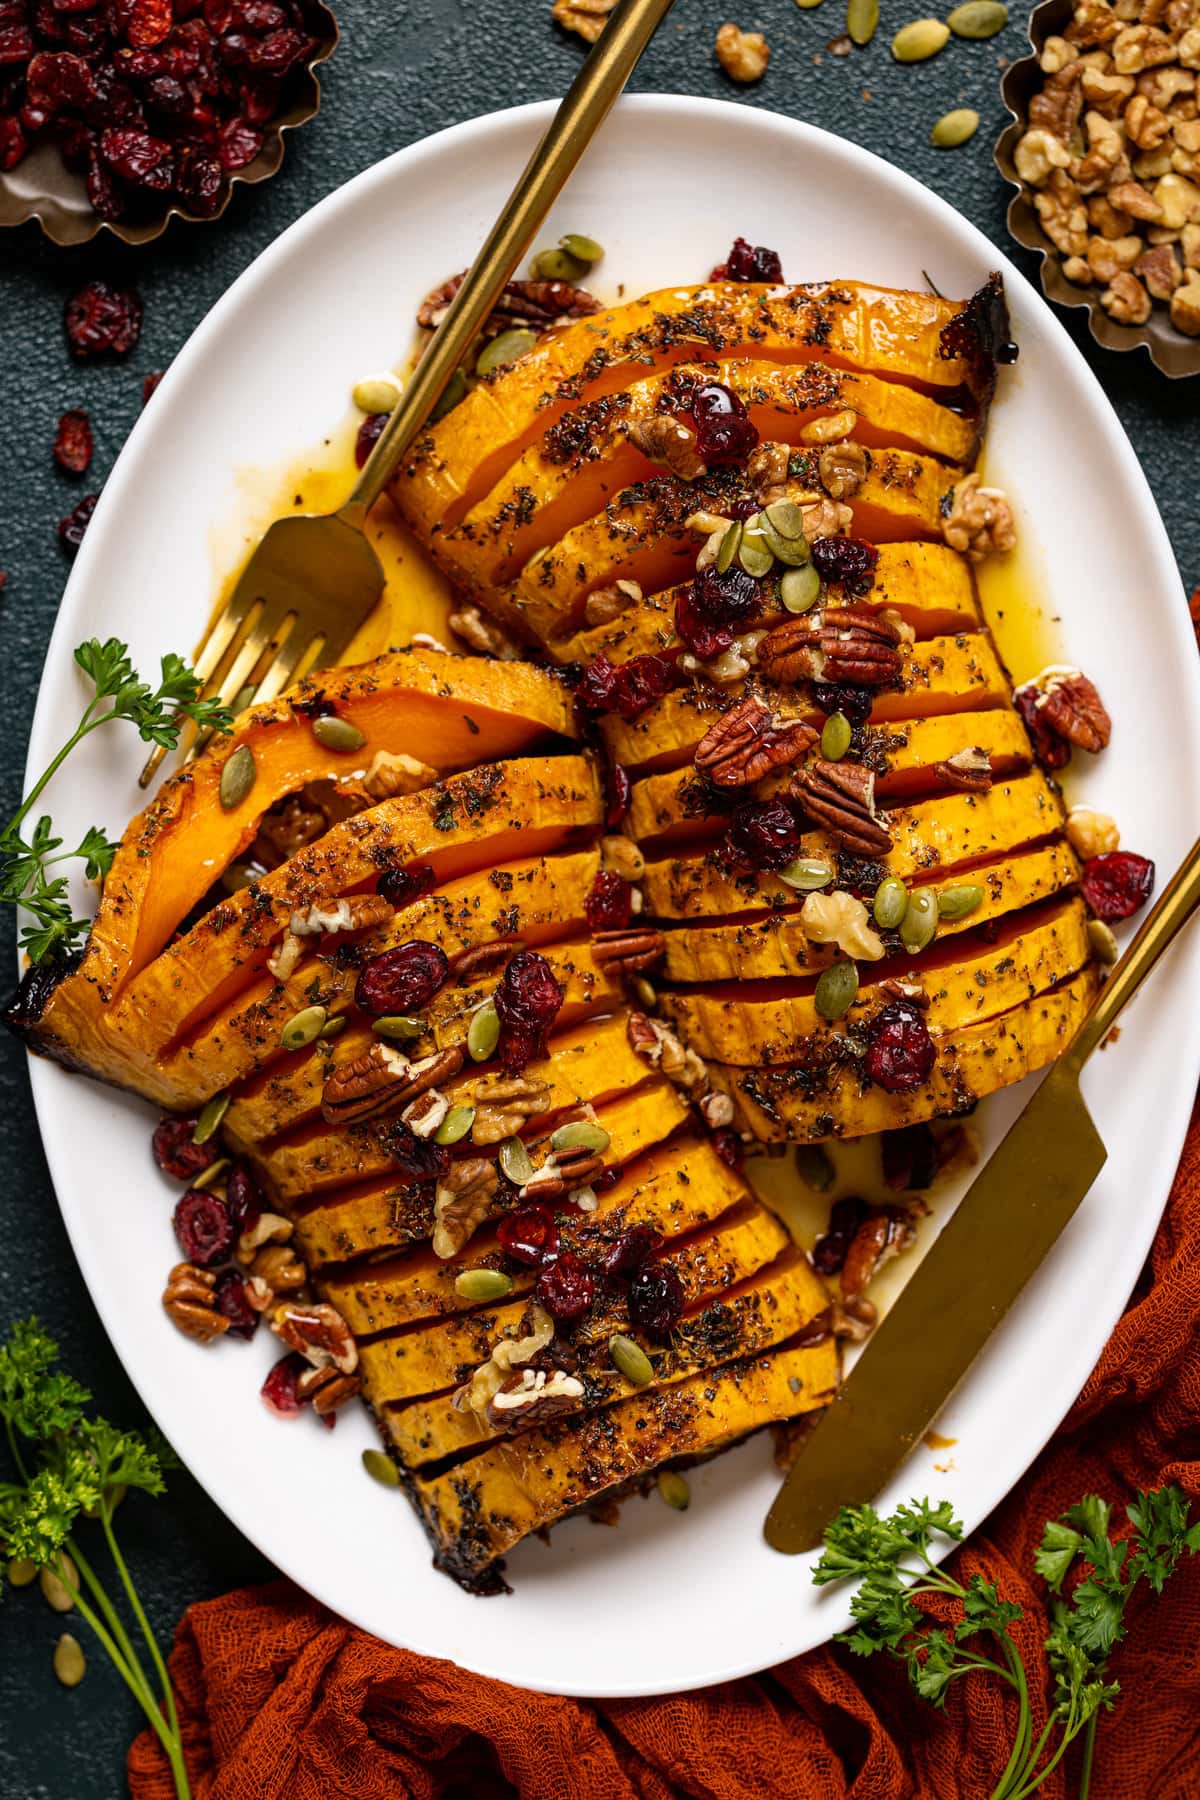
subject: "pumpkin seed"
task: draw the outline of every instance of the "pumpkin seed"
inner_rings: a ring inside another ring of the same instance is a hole
[[[716,567],[719,573],[726,573],[737,554],[743,537],[743,525],[741,521],[735,521],[726,531],[718,548],[716,560]]]
[[[884,929],[895,929],[901,924],[909,904],[908,892],[903,882],[898,877],[887,877],[879,886],[874,897],[873,916],[877,925]]]
[[[798,1144],[795,1149],[795,1160],[798,1174],[805,1185],[820,1193],[828,1192],[832,1188],[836,1175],[834,1165],[828,1152],[819,1144]]]
[[[532,1162],[527,1147],[519,1137],[511,1136],[501,1142],[498,1153],[498,1161],[502,1172],[514,1185],[521,1187],[530,1180],[534,1172]]]
[[[550,1138],[551,1149],[555,1151],[576,1148],[583,1148],[599,1153],[607,1149],[611,1141],[606,1129],[591,1120],[574,1120],[561,1126],[553,1132]]]
[[[7,1565],[7,1576],[10,1583],[14,1588],[22,1588],[31,1584],[36,1578],[38,1573],[37,1566],[28,1558],[12,1559]]]
[[[836,712],[829,715],[822,730],[820,741],[821,756],[829,761],[838,761],[845,755],[851,744],[852,730],[848,717],[840,712]]]
[[[391,1458],[384,1452],[376,1448],[368,1448],[363,1450],[361,1457],[363,1467],[370,1477],[385,1487],[399,1487],[400,1481],[399,1472]]]
[[[756,578],[761,578],[769,573],[774,563],[774,555],[767,543],[762,527],[762,514],[757,514],[744,523],[742,536],[738,551],[738,561],[745,572]]]
[[[355,406],[365,414],[391,413],[400,398],[400,387],[395,378],[389,374],[365,377],[356,383],[352,391],[352,399]]]
[[[663,1501],[675,1510],[686,1511],[690,1503],[690,1487],[683,1475],[673,1470],[661,1470],[656,1477],[657,1490]]]
[[[561,248],[581,262],[589,266],[596,263],[604,257],[604,247],[595,239],[581,233],[566,233],[558,240]]]
[[[869,43],[876,31],[879,17],[879,0],[848,0],[846,19],[846,30],[853,43],[861,47]]]
[[[199,1114],[193,1136],[193,1144],[202,1145],[211,1139],[218,1129],[230,1104],[231,1094],[227,1090],[210,1098]]]
[[[321,1005],[312,1005],[300,1011],[287,1021],[280,1034],[281,1045],[285,1050],[292,1051],[303,1048],[318,1038],[327,1020],[327,1009]]]
[[[801,567],[809,562],[809,547],[805,537],[789,538],[779,533],[762,514],[761,516],[761,533],[763,541],[775,558],[787,567]]]
[[[928,59],[940,51],[949,39],[950,29],[943,21],[931,18],[914,21],[897,32],[893,38],[891,47],[893,58],[900,63],[912,63]]]
[[[815,988],[814,1003],[817,1011],[825,1019],[830,1021],[843,1017],[857,996],[859,984],[857,966],[850,959],[839,959],[822,971]]]
[[[435,1135],[435,1143],[445,1146],[455,1144],[467,1135],[475,1119],[476,1109],[470,1105],[459,1105],[450,1108]]]
[[[312,725],[313,735],[322,746],[337,753],[348,753],[362,748],[367,741],[364,733],[349,721],[332,714],[315,718]]]
[[[990,39],[1003,28],[1008,19],[1008,8],[998,0],[964,0],[947,15],[947,23],[951,31],[959,37],[974,40]]]
[[[943,919],[956,920],[966,917],[982,904],[985,892],[982,887],[975,884],[964,884],[943,890],[937,897],[938,914]]]
[[[932,941],[936,931],[938,912],[937,898],[930,888],[921,887],[911,890],[908,899],[908,905],[899,927],[900,938],[906,950],[913,954],[922,950]]]
[[[609,1338],[609,1351],[613,1363],[621,1375],[634,1385],[640,1387],[646,1386],[653,1380],[654,1371],[649,1359],[639,1345],[629,1337],[618,1333]]]
[[[58,1640],[53,1655],[53,1668],[56,1678],[65,1687],[74,1688],[83,1680],[86,1669],[86,1662],[83,1650],[77,1639],[69,1633],[63,1633]]]
[[[531,271],[536,279],[548,281],[560,281],[573,284],[580,280],[587,270],[588,264],[568,251],[561,246],[541,250],[532,258]]]
[[[937,148],[954,148],[963,145],[973,137],[979,126],[979,115],[974,109],[960,108],[943,115],[931,128],[930,141]]]
[[[513,1285],[512,1278],[499,1270],[478,1267],[461,1271],[455,1278],[455,1290],[459,1297],[473,1301],[490,1301],[502,1298],[511,1292]]]
[[[231,713],[236,717],[250,706],[257,691],[257,684],[245,684],[238,692],[230,706]]]
[[[468,1052],[475,1062],[485,1061],[493,1054],[497,1046],[500,1032],[500,1021],[494,1002],[490,999],[483,1003],[473,1015],[467,1036]]]
[[[633,984],[635,995],[641,1008],[646,1011],[652,1011],[657,1003],[657,994],[652,984],[643,976],[638,975],[634,980]]]
[[[785,499],[768,504],[764,509],[762,515],[775,532],[785,539],[804,541],[803,513],[800,507],[792,500]]]
[[[64,1580],[54,1570],[44,1566],[39,1573],[39,1583],[43,1597],[54,1611],[64,1613],[74,1609],[75,1598]],[[66,1552],[60,1552],[60,1563],[67,1580],[77,1591],[79,1586],[79,1575],[74,1562]]]
[[[784,882],[802,892],[812,892],[828,886],[835,876],[835,871],[832,866],[818,859],[802,858],[792,861],[777,873]]]
[[[477,375],[484,376],[518,359],[533,349],[537,341],[536,334],[531,330],[520,328],[503,332],[484,347],[477,359],[475,367]]]
[[[219,801],[224,811],[232,811],[242,804],[255,784],[256,768],[253,752],[248,745],[242,744],[235,749],[227,759],[223,767],[219,787]]]
[[[456,407],[465,397],[468,391],[467,381],[464,372],[460,369],[456,369],[450,378],[441,396],[430,413],[431,422],[438,421]]]
[[[385,1015],[372,1021],[372,1029],[378,1035],[388,1040],[401,1041],[411,1041],[421,1036],[425,1029],[425,1022],[420,1017],[405,1015]]]
[[[349,1018],[345,1015],[339,1015],[328,1019],[318,1035],[322,1041],[331,1040],[339,1036],[347,1028]]]
[[[1088,922],[1087,932],[1091,949],[1099,961],[1110,966],[1117,961],[1119,954],[1119,946],[1115,935],[1108,924],[1098,919],[1093,919]]]
[[[780,584],[780,598],[785,609],[794,614],[801,614],[811,609],[820,596],[820,578],[815,567],[810,563],[799,567],[789,567],[782,577]]]

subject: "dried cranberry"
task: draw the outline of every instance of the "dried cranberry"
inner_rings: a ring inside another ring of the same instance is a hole
[[[261,1317],[250,1304],[246,1296],[244,1276],[237,1269],[227,1268],[217,1276],[214,1292],[215,1310],[229,1321],[228,1335],[248,1340],[253,1338]]]
[[[95,494],[83,496],[70,513],[58,522],[58,536],[65,549],[73,558],[81,545],[99,497]]]
[[[730,648],[736,635],[732,625],[719,625],[710,623],[697,612],[691,588],[682,590],[676,600],[674,618],[676,633],[689,651],[703,662],[714,661]]]
[[[249,124],[245,119],[236,116],[224,123],[220,130],[219,152],[222,165],[226,171],[233,171],[246,167],[256,158],[262,149],[263,137],[261,130]]]
[[[882,1165],[884,1185],[892,1191],[916,1191],[925,1189],[932,1185],[938,1171],[939,1159],[937,1142],[928,1124],[920,1123],[882,1133]]]
[[[23,64],[29,61],[34,51],[34,40],[26,25],[19,18],[0,24],[0,67]]]
[[[0,172],[11,170],[23,159],[28,149],[28,142],[20,122],[14,117],[0,114]]]
[[[196,1117],[186,1118],[174,1115],[165,1115],[153,1132],[152,1147],[154,1158],[160,1170],[173,1179],[184,1182],[191,1182],[215,1160],[215,1151],[207,1144],[194,1144],[193,1137],[197,1123]]]
[[[373,1018],[393,1014],[409,1014],[419,1011],[445,983],[449,974],[448,960],[439,946],[425,940],[415,939],[370,958],[363,966],[356,982],[355,999],[357,1006]]]
[[[262,39],[253,50],[251,60],[255,67],[271,74],[284,75],[310,52],[312,40],[303,34],[293,30],[284,29],[272,32]]]
[[[814,1269],[825,1277],[840,1272],[844,1264],[851,1242],[867,1215],[868,1210],[865,1200],[856,1196],[847,1196],[835,1201],[831,1207],[827,1231],[817,1239],[811,1258]]]
[[[26,74],[27,94],[30,102],[44,108],[52,114],[65,110],[80,111],[95,98],[96,88],[92,69],[82,56],[65,51],[61,52],[41,52],[32,56]]]
[[[253,1227],[264,1209],[263,1196],[246,1164],[239,1160],[234,1163],[229,1173],[226,1184],[226,1205],[236,1231],[240,1233]]]
[[[647,1261],[633,1276],[628,1293],[628,1309],[631,1322],[636,1326],[655,1335],[665,1335],[682,1314],[684,1303],[684,1290],[679,1276],[672,1265]]]
[[[868,592],[873,583],[878,554],[876,547],[862,539],[846,536],[828,536],[813,540],[811,547],[811,560],[823,581],[842,583],[854,596]]]
[[[912,1092],[927,1080],[933,1069],[936,1051],[922,1011],[909,1001],[901,1000],[886,1005],[872,1020],[869,1030],[869,1043],[865,1060],[865,1070],[870,1079],[889,1093]]]
[[[1154,887],[1155,865],[1152,861],[1134,853],[1115,851],[1096,855],[1085,863],[1081,883],[1081,890],[1088,906],[1098,919],[1111,924],[1126,919],[1149,899]]]
[[[619,764],[610,764],[606,770],[605,785],[606,803],[605,824],[610,831],[616,829],[623,821],[628,813],[631,795],[631,780],[625,768]]]
[[[175,77],[163,74],[156,77],[147,82],[143,95],[148,110],[168,120],[176,120],[187,116],[191,110],[192,102],[186,87]]]
[[[723,572],[711,565],[698,573],[692,585],[692,596],[697,613],[709,623],[750,625],[758,618],[761,607],[761,592],[758,582],[744,570],[736,565]]]
[[[122,219],[126,214],[127,206],[119,185],[108,168],[93,149],[89,148],[85,164],[86,172],[86,188],[90,205],[100,218],[109,221]]]
[[[650,1225],[642,1223],[627,1229],[606,1246],[601,1257],[601,1266],[606,1274],[614,1278],[631,1279],[643,1265],[661,1249],[663,1242],[661,1235]]]
[[[610,710],[617,677],[617,669],[606,655],[602,654],[584,668],[575,689],[577,706],[584,712],[606,713]]]
[[[59,421],[53,448],[55,457],[60,466],[69,473],[82,474],[86,472],[93,454],[93,438],[88,413],[81,409],[73,409],[62,415]]]
[[[152,396],[163,377],[164,371],[152,371],[144,379],[142,391],[142,406],[144,407]]]
[[[502,1218],[497,1227],[498,1240],[505,1254],[524,1267],[540,1267],[554,1259],[558,1250],[559,1235],[553,1212],[546,1206],[532,1204]]]
[[[592,1304],[595,1293],[595,1279],[589,1268],[575,1255],[568,1250],[542,1269],[535,1286],[535,1298],[559,1324],[573,1323],[582,1317]]]
[[[697,387],[692,393],[690,410],[696,434],[696,452],[709,467],[731,467],[743,464],[758,443],[760,434],[751,420],[741,399],[723,383],[709,382]]]
[[[777,252],[763,246],[753,246],[743,237],[737,236],[724,262],[713,269],[709,280],[717,281],[724,280],[748,283],[780,283],[783,279],[780,257]]]
[[[65,329],[71,354],[82,362],[107,353],[124,356],[137,344],[142,324],[142,302],[133,289],[118,289],[98,280],[86,283],[69,299],[65,313]]]
[[[576,688],[576,702],[584,712],[614,713],[626,720],[633,720],[675,685],[677,677],[673,659],[647,652],[635,657],[617,669],[604,654],[584,669]]]
[[[783,799],[775,798],[769,800],[744,802],[734,809],[725,839],[725,851],[730,860],[739,866],[759,871],[778,870],[794,859],[798,852],[802,834],[793,811]]]
[[[1054,772],[1065,766],[1071,756],[1071,744],[1044,722],[1039,704],[1040,691],[1035,682],[1029,682],[1015,689],[1013,695],[1014,705],[1029,734],[1035,759],[1047,772]]]
[[[621,1180],[623,1173],[623,1167],[618,1164],[609,1164],[593,1177],[589,1184],[594,1194],[599,1196],[610,1191]]]
[[[407,1124],[397,1121],[388,1127],[381,1139],[382,1146],[402,1177],[408,1181],[417,1182],[436,1179],[450,1167],[449,1150],[430,1139],[418,1137]]]
[[[231,22],[234,28],[261,35],[282,29],[289,23],[288,15],[282,6],[275,4],[273,0],[236,0],[231,10]]]
[[[181,201],[196,216],[204,218],[213,216],[218,209],[223,189],[223,172],[218,158],[202,148],[186,145],[180,154],[175,186]]]
[[[528,1063],[546,1056],[548,1034],[561,1008],[564,996],[546,959],[534,951],[520,950],[510,959],[493,995],[501,1026],[497,1052],[502,1065],[509,1073],[519,1073]]]
[[[632,888],[630,882],[613,871],[600,870],[585,901],[585,917],[592,930],[622,929],[629,924],[632,910]]]
[[[171,0],[133,0],[125,33],[128,43],[135,48],[147,49],[155,47],[168,35],[174,22]]]
[[[174,1229],[185,1259],[204,1268],[226,1258],[234,1244],[235,1232],[226,1206],[216,1194],[192,1188],[180,1198],[174,1212]]]
[[[735,1131],[729,1127],[720,1127],[710,1134],[711,1146],[718,1157],[728,1168],[737,1169],[741,1167],[744,1155],[742,1142]]]
[[[815,683],[812,690],[814,703],[828,716],[841,712],[853,727],[865,723],[870,714],[873,703],[873,695],[869,688],[847,683]]]
[[[273,1366],[260,1389],[261,1397],[270,1409],[281,1418],[294,1417],[302,1411],[302,1403],[297,1393],[297,1382],[309,1366],[305,1358],[298,1353],[290,1353]]]
[[[426,862],[415,862],[404,866],[386,869],[380,877],[376,890],[388,903],[397,908],[405,907],[431,891],[436,884],[436,875],[432,865]]]
[[[354,453],[356,465],[360,469],[364,467],[390,416],[387,412],[366,415],[359,426],[356,436]]]
[[[126,127],[103,132],[99,141],[100,153],[109,167],[118,177],[135,185],[145,184],[163,162],[171,158],[171,148],[165,141],[141,130]]]

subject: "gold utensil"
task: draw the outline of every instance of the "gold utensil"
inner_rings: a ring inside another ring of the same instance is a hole
[[[1079,1075],[1084,1064],[1200,903],[1200,844],[1198,840],[1115,968],[1070,1045],[988,1161],[881,1324],[789,1473],[764,1525],[771,1546],[790,1555],[815,1548],[840,1507],[871,1501],[937,1415],[1087,1194],[1107,1156],[1080,1092]]]
[[[252,555],[230,599],[212,623],[194,664],[205,695],[230,704],[252,677],[269,649],[275,653],[255,684],[254,703],[271,700],[313,668],[335,664],[380,598],[384,583],[383,569],[364,532],[367,514],[438,401],[558,195],[674,0],[621,0],[568,91],[461,286],[345,503],[333,515],[293,515],[274,522]],[[166,753],[160,746],[149,758],[139,781],[147,786]],[[195,754],[195,735],[186,744],[185,756]]]

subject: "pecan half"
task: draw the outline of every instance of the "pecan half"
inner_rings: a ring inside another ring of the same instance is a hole
[[[818,733],[802,720],[780,721],[760,699],[752,696],[741,701],[714,722],[699,743],[694,756],[695,767],[719,787],[733,787],[753,784],[771,771],[794,763],[817,741]]]
[[[855,854],[875,858],[887,853],[892,847],[892,837],[876,817],[874,796],[875,774],[861,765],[818,760],[794,778],[789,790],[813,821],[824,828],[838,846]]]
[[[957,790],[967,792],[984,792],[989,790],[993,782],[993,774],[989,757],[982,747],[966,747],[945,760],[934,765],[934,774],[947,785]]]
[[[466,950],[457,958],[452,960],[452,972],[459,983],[468,977],[490,969],[507,960],[518,951],[525,948],[524,939],[514,936],[476,945]]]
[[[516,1133],[531,1119],[547,1111],[550,1105],[549,1083],[537,1078],[523,1075],[510,1076],[495,1074],[483,1078],[475,1084],[472,1097],[476,1110],[471,1132],[472,1142],[480,1146],[495,1144]]]
[[[562,1198],[574,1191],[587,1186],[602,1172],[604,1165],[601,1155],[583,1146],[575,1146],[554,1151],[520,1190],[521,1200],[546,1202]]]
[[[164,1308],[176,1327],[187,1336],[206,1343],[229,1329],[230,1320],[215,1311],[214,1293],[216,1272],[183,1262],[172,1267],[162,1298]]]
[[[636,974],[655,965],[664,956],[666,945],[661,933],[654,929],[630,927],[626,929],[610,930],[594,933],[591,939],[591,948],[594,962],[617,976]]]
[[[583,1381],[562,1369],[547,1370],[527,1367],[515,1374],[487,1401],[484,1413],[486,1421],[493,1429],[509,1434],[524,1430],[535,1424],[539,1428],[551,1419],[576,1410],[584,1397],[585,1389]]]
[[[540,331],[565,320],[582,317],[600,310],[600,303],[591,293],[563,281],[513,280],[507,284],[482,329],[482,335],[488,340],[518,325]],[[436,329],[466,276],[458,273],[427,294],[418,311],[417,322],[423,328]]]
[[[453,1257],[463,1248],[487,1214],[499,1179],[497,1167],[485,1158],[468,1158],[453,1164],[436,1186],[432,1247],[435,1255],[443,1260]]]
[[[263,1246],[286,1244],[292,1237],[294,1228],[292,1221],[281,1215],[265,1211],[250,1216],[250,1221],[239,1236],[235,1249],[236,1260],[244,1266],[251,1266]]]
[[[1036,681],[1041,693],[1036,706],[1042,722],[1064,740],[1090,753],[1097,753],[1107,745],[1111,736],[1111,720],[1094,685],[1088,677],[1074,669],[1052,669],[1044,672]]]
[[[270,1328],[290,1349],[303,1355],[315,1369],[332,1368],[342,1374],[351,1374],[358,1366],[358,1349],[349,1327],[338,1311],[327,1303],[300,1304],[295,1302],[284,1302],[277,1307],[270,1321]]]
[[[361,1391],[361,1375],[341,1373],[333,1367],[309,1369],[299,1376],[296,1385],[296,1395],[302,1401],[311,1401],[315,1412],[322,1417],[330,1416]]]
[[[346,1123],[382,1116],[455,1075],[463,1064],[463,1051],[454,1046],[414,1063],[388,1045],[378,1043],[358,1057],[335,1067],[325,1081],[321,1105],[322,1115],[328,1123]]]
[[[903,1209],[887,1206],[871,1208],[850,1243],[842,1270],[841,1282],[844,1301],[854,1300],[860,1295],[879,1268],[911,1246],[915,1239],[915,1229],[908,1215]]]
[[[308,1278],[305,1266],[289,1244],[269,1243],[258,1251],[251,1264],[247,1285],[247,1297],[256,1310],[262,1313],[273,1296],[296,1293],[304,1288]],[[265,1294],[262,1305],[257,1302]]]
[[[775,684],[787,684],[806,679],[877,687],[895,679],[902,668],[901,633],[895,624],[870,608],[834,608],[787,621],[769,632],[758,648],[758,663],[764,675]]]
[[[450,1111],[450,1101],[436,1087],[428,1087],[406,1106],[401,1116],[402,1120],[418,1139],[429,1139],[437,1132]]]
[[[630,1011],[627,1022],[627,1039],[634,1052],[660,1071],[677,1087],[698,1099],[709,1087],[708,1071],[696,1052],[683,1044],[676,1034],[660,1021],[640,1011]]]

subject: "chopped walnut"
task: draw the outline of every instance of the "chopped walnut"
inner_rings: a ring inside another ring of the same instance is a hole
[[[1172,119],[1142,94],[1135,94],[1130,100],[1125,110],[1124,119],[1126,135],[1140,150],[1153,150],[1159,148],[1172,132]]]
[[[469,1381],[456,1391],[453,1401],[456,1410],[469,1410],[483,1417],[492,1398],[509,1379],[515,1370],[529,1363],[553,1341],[555,1328],[553,1318],[542,1308],[535,1303],[530,1310],[527,1333],[524,1337],[501,1337],[495,1345],[488,1360],[477,1368]]]
[[[643,592],[638,582],[622,579],[609,586],[594,590],[585,603],[584,614],[585,625],[590,628],[609,624],[643,599]]]
[[[1151,105],[1165,112],[1183,96],[1193,96],[1196,86],[1196,76],[1185,69],[1168,66],[1158,68],[1136,77],[1136,91],[1149,101]]]
[[[828,444],[821,450],[818,461],[821,483],[833,501],[845,501],[854,498],[866,476],[869,464],[868,453],[861,444],[843,441]]]
[[[1033,194],[1034,203],[1042,228],[1055,247],[1065,255],[1085,255],[1087,247],[1087,216],[1077,186],[1060,170],[1055,170],[1045,190]]]
[[[304,946],[302,938],[286,929],[277,948],[267,962],[268,971],[280,983],[286,982],[294,972],[304,953]]]
[[[683,1044],[676,1034],[658,1020],[640,1011],[633,1011],[628,1015],[627,1036],[634,1051],[681,1090],[699,1099],[709,1088],[709,1077],[705,1065],[696,1052]]]
[[[1128,179],[1131,172],[1122,129],[1094,109],[1086,114],[1085,122],[1089,147],[1073,174],[1080,193],[1086,195],[1101,191],[1110,191],[1114,184]]]
[[[841,889],[829,893],[815,892],[807,896],[800,914],[801,929],[811,942],[821,945],[835,945],[853,960],[878,961],[884,956],[884,944],[871,924],[867,908],[861,900]]]
[[[743,681],[752,668],[758,644],[766,634],[762,629],[741,635],[720,657],[708,662],[702,661],[690,652],[684,652],[679,660],[679,667],[688,674],[701,675],[720,686],[729,686]]]
[[[495,1144],[518,1132],[533,1118],[546,1112],[550,1105],[550,1088],[547,1082],[532,1076],[492,1074],[481,1078],[474,1086],[472,1100],[476,1110],[471,1132],[472,1142],[480,1147]]]
[[[1119,115],[1136,90],[1133,76],[1115,74],[1095,68],[1085,68],[1081,80],[1082,95],[1091,111],[1111,120]]]
[[[446,1260],[458,1254],[487,1215],[498,1181],[498,1171],[492,1163],[482,1158],[469,1158],[453,1164],[436,1186],[432,1243],[433,1252],[439,1259]]]
[[[970,561],[979,562],[994,551],[1004,553],[1015,547],[1016,535],[1011,508],[1002,490],[981,487],[979,473],[972,473],[954,486],[950,511],[943,521],[943,536],[948,546],[965,554]]]
[[[254,1290],[257,1295],[265,1287],[269,1296],[298,1293],[305,1287],[308,1277],[307,1269],[290,1244],[269,1243],[257,1252],[250,1266],[248,1285],[257,1283],[262,1285]],[[265,1311],[265,1305],[258,1305],[255,1298],[247,1294],[257,1311]]]
[[[759,442],[750,454],[746,468],[746,479],[759,505],[765,506],[785,497],[791,451],[786,443],[764,440]]]
[[[450,629],[477,652],[503,660],[520,660],[522,651],[512,638],[493,620],[486,618],[477,606],[466,606],[449,614]]]
[[[1112,43],[1113,62],[1118,72],[1124,74],[1138,74],[1143,70],[1176,61],[1177,47],[1170,35],[1154,26],[1138,24],[1127,26],[1118,33]],[[1179,59],[1183,61],[1183,45],[1181,41],[1178,51]]]
[[[835,536],[847,531],[853,522],[853,510],[847,505],[831,498],[823,498],[802,506],[802,522],[804,534],[810,542],[819,538]]]
[[[600,35],[609,16],[616,4],[616,0],[554,0],[552,19],[562,27],[581,36],[589,43],[594,43]]]
[[[1071,21],[1065,26],[1063,34],[1069,41],[1086,45],[1101,45],[1111,42],[1120,28],[1120,21],[1107,0],[1081,0],[1076,6]]]
[[[1133,222],[1132,217],[1127,213],[1118,211],[1107,195],[1095,195],[1088,198],[1086,206],[1088,224],[1104,238],[1116,239],[1129,235]]]
[[[256,842],[258,850],[265,846],[280,861],[287,861],[326,832],[330,822],[325,812],[302,793],[292,795],[272,807],[260,820]]]
[[[1043,72],[1047,74],[1055,74],[1072,62],[1078,59],[1080,53],[1077,47],[1061,36],[1049,35],[1044,43],[1039,60]]]
[[[1165,244],[1145,251],[1138,259],[1134,266],[1134,272],[1142,279],[1151,297],[1168,303],[1183,277],[1178,258],[1173,245]]]
[[[1076,805],[1069,808],[1066,824],[1066,834],[1069,842],[1080,858],[1086,861],[1097,855],[1109,853],[1119,848],[1120,833],[1115,820],[1108,815],[1085,805]]]
[[[1155,185],[1154,196],[1162,208],[1161,224],[1167,229],[1181,231],[1186,224],[1200,222],[1200,187],[1179,174],[1169,173],[1159,179]]]
[[[770,53],[766,40],[761,33],[743,31],[733,23],[725,23],[716,31],[715,50],[718,62],[730,78],[739,83],[746,84],[758,81],[766,71]]]
[[[1068,169],[1072,160],[1069,152],[1053,133],[1044,128],[1035,128],[1025,132],[1018,141],[1014,154],[1014,162],[1017,173],[1021,180],[1031,186],[1040,188],[1055,168]]]
[[[1130,180],[1110,187],[1108,197],[1113,205],[1138,220],[1156,222],[1162,217],[1162,206],[1138,181]]]
[[[362,1380],[359,1374],[345,1374],[331,1368],[310,1368],[298,1377],[296,1384],[297,1399],[311,1403],[316,1414],[323,1418],[333,1414],[361,1391]]]
[[[1200,336],[1200,274],[1193,268],[1188,270],[1186,282],[1179,287],[1172,296],[1170,306],[1170,316],[1172,324],[1183,333],[1190,336]]]
[[[363,785],[370,796],[380,801],[413,793],[432,785],[439,779],[439,770],[405,753],[393,753],[381,750],[377,752],[363,780]]]
[[[1046,80],[1041,92],[1032,96],[1028,111],[1029,126],[1033,129],[1044,129],[1066,146],[1077,126],[1083,106],[1082,84],[1085,71],[1081,61],[1074,61]]]
[[[1101,295],[1101,303],[1113,319],[1120,323],[1143,324],[1150,315],[1151,305],[1149,294],[1139,279],[1128,270],[1123,270],[1113,276]]]
[[[288,1243],[293,1235],[293,1224],[289,1219],[265,1210],[239,1236],[235,1250],[236,1260],[244,1266],[250,1266],[254,1261],[257,1252],[267,1243]]]
[[[857,423],[858,415],[852,408],[844,408],[838,412],[813,419],[801,429],[800,436],[803,443],[813,446],[838,443],[852,436]]]
[[[690,483],[706,474],[706,466],[697,452],[697,436],[692,428],[669,414],[664,413],[633,425],[628,434],[631,442],[651,461],[665,468],[680,480]]]
[[[1065,258],[1062,266],[1063,274],[1068,281],[1081,285],[1091,285],[1094,279],[1090,266],[1086,258],[1074,256]]]
[[[1138,236],[1131,236],[1112,240],[1099,238],[1089,239],[1087,259],[1093,278],[1103,283],[1111,282],[1118,273],[1131,267],[1142,251],[1142,241]]]

